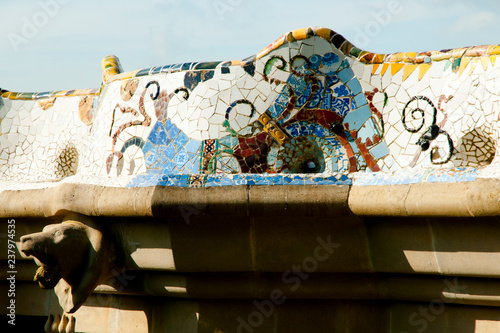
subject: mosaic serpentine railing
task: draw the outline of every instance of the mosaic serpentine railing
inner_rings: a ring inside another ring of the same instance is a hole
[[[499,146],[500,84],[500,46],[496,45],[417,53],[374,54],[358,49],[340,35],[326,28],[307,28],[287,33],[256,55],[239,61],[183,63],[123,73],[117,57],[109,56],[103,60],[103,83],[100,89],[31,93],[1,92],[0,107],[1,129],[0,177],[4,188],[58,180],[134,187],[155,185],[196,187],[250,184],[264,185],[299,184],[350,184],[359,185],[470,181],[478,177],[500,178],[498,150]]]

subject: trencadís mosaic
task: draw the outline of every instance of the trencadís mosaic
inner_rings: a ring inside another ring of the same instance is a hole
[[[499,45],[419,53],[374,54],[358,49],[338,34],[326,28],[308,28],[287,33],[256,55],[237,61],[182,63],[124,73],[116,56],[108,56],[103,61],[103,85],[98,89],[32,93],[14,93],[2,90],[0,102],[0,180],[31,183],[61,180],[68,177],[91,175],[108,181],[128,177],[127,186],[183,186],[192,187],[238,185],[336,184],[373,185],[411,183],[429,181],[471,181],[479,177],[500,177],[499,165],[500,81]]]

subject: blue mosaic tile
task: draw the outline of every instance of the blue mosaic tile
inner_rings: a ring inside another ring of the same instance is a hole
[[[177,127],[178,126],[172,125],[168,131],[167,133],[169,138],[174,141],[175,140],[180,131]]]
[[[170,142],[163,150],[163,154],[170,160],[173,160],[175,157],[177,153],[177,152],[173,143],[174,142]]]
[[[350,81],[354,76],[354,75],[353,71],[349,68],[347,68],[338,73],[338,76],[342,82],[346,83]],[[347,94],[343,95],[338,95],[341,96],[347,96]]]
[[[317,177],[304,177],[303,180],[303,185],[316,185],[316,183]]]
[[[304,185],[304,178],[299,175],[293,175],[291,182],[290,181],[289,185]]]
[[[187,152],[192,153],[198,154],[201,146],[201,141],[195,140],[191,140],[186,144],[185,148]]]
[[[189,158],[185,150],[182,150],[176,154],[175,158],[175,162],[179,170],[182,170],[185,164],[188,162]]]
[[[207,175],[205,186],[206,187],[218,187],[222,185],[222,183],[223,175]]]
[[[157,122],[153,128],[148,138],[148,142],[149,140],[153,145],[166,144],[167,142],[167,135],[164,128],[162,123],[161,122]]]
[[[181,132],[177,137],[174,143],[176,146],[177,150],[179,150],[185,146],[190,140],[185,134]]]
[[[366,98],[365,97],[363,93],[361,93],[354,97],[354,100],[353,100],[356,106],[356,108],[359,108],[367,104]]]
[[[224,177],[222,177],[220,183],[221,186],[231,186],[235,183],[233,183],[233,178],[228,176]]]
[[[270,176],[271,180],[271,185],[284,185],[284,176],[276,175],[272,175],[274,176]]]
[[[233,176],[233,185],[238,186],[243,185],[247,185],[245,176],[243,175],[245,174],[237,174]]]
[[[175,164],[171,163],[167,163],[163,165],[162,173],[168,175],[173,173],[175,166]]]
[[[324,109],[331,109],[332,101],[332,97],[331,93],[328,93],[327,95],[326,93],[322,101],[321,108]]]
[[[349,103],[350,105],[350,99],[346,97],[342,98],[336,98],[332,101],[331,105],[331,109],[340,116],[343,117],[350,112],[351,109]]]
[[[358,80],[353,78],[348,83],[347,81],[347,85],[351,91],[354,96],[358,95],[358,94],[362,93],[362,89],[360,84]]]

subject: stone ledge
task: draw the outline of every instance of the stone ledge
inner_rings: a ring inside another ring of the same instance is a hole
[[[280,214],[285,216],[310,215],[319,214],[326,217],[343,216],[350,214],[362,216],[432,216],[455,217],[496,216],[500,214],[500,179],[478,179],[472,182],[452,183],[424,183],[401,185],[364,186],[330,185],[241,186],[202,188],[154,187],[127,188],[109,187],[94,185],[63,183],[51,188],[8,191],[0,192],[0,217],[44,217],[53,216],[62,211],[71,211],[90,216],[121,216],[138,217],[179,215],[179,206],[191,206],[204,209],[208,214],[230,214],[237,216]]]
[[[349,196],[349,208],[353,214],[363,216],[408,216],[463,217],[496,216],[500,215],[500,180],[494,179],[478,179],[472,182],[454,183],[422,183],[405,185],[373,186],[352,186]]]

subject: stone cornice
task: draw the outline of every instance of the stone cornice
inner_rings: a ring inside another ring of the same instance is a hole
[[[330,186],[326,185],[280,186],[238,186],[205,188],[151,187],[129,188],[107,187],[94,185],[62,183],[54,187],[39,189],[4,191],[0,193],[0,217],[46,217],[55,215],[63,211],[70,211],[90,216],[101,216],[150,217],[179,215],[179,206],[193,206],[202,208],[206,213],[215,215],[226,214],[238,216],[279,214],[283,216],[310,215],[318,214],[325,217],[344,216],[350,214],[362,216],[395,216],[420,217],[424,216],[461,217],[494,216],[500,215],[500,179],[478,179],[472,182],[450,183],[424,183],[400,185],[365,186]]]

